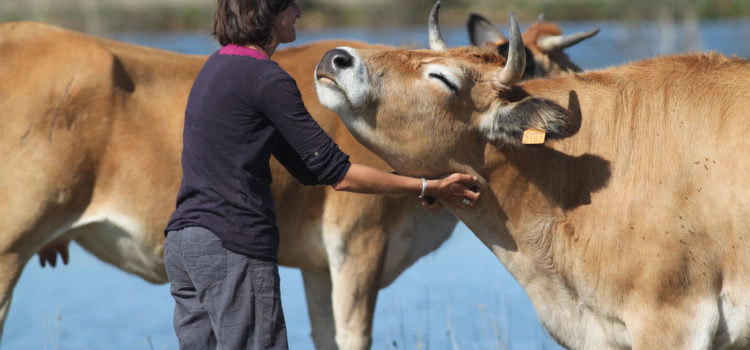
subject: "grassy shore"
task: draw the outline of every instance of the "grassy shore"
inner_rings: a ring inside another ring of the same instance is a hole
[[[475,12],[485,14],[492,18],[504,18],[507,12],[515,11],[522,20],[532,20],[540,13],[545,13],[547,19],[556,21],[571,20],[620,20],[649,19],[669,17],[680,18],[688,16],[701,19],[711,19],[750,16],[750,1],[743,0],[518,0],[449,0],[444,2],[440,20],[447,25],[456,25],[464,22],[468,13]],[[133,30],[159,31],[194,30],[210,30],[214,1],[207,1],[205,5],[191,2],[185,5],[170,5],[152,1],[139,6],[123,5],[113,1],[83,1],[59,2],[44,6],[28,5],[19,5],[19,0],[9,0],[0,6],[0,21],[36,20],[91,32]],[[313,29],[337,27],[390,27],[423,25],[434,0],[384,0],[376,2],[356,2],[351,5],[337,5],[325,0],[300,0],[304,11],[304,19],[298,23],[301,29]]]

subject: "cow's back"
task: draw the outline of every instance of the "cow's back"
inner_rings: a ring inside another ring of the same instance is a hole
[[[743,195],[745,190],[750,189],[750,156],[740,150],[750,149],[750,119],[747,113],[750,106],[750,61],[701,54],[684,56],[664,57],[625,66],[611,71],[606,84],[616,87],[610,95],[589,94],[577,96],[583,105],[597,106],[588,110],[596,112],[582,116],[583,123],[577,135],[555,147],[568,154],[578,155],[585,153],[597,155],[610,162],[611,177],[607,186],[595,194],[603,197],[655,205],[662,209],[667,205],[686,210],[702,222],[713,222],[717,216],[713,213],[718,209],[737,218],[750,215],[750,197]],[[584,81],[597,73],[587,74],[580,75]]]

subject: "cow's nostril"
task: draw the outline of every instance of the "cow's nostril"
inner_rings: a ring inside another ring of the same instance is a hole
[[[316,68],[319,73],[325,73],[330,75],[334,75],[338,72],[347,70],[355,66],[356,57],[354,56],[346,50],[339,48],[329,50],[325,53],[317,68]]]
[[[337,54],[333,59],[333,63],[336,68],[348,68],[352,66],[353,64],[353,57],[347,53],[343,54]]]

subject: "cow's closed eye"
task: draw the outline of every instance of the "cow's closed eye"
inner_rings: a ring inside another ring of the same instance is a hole
[[[430,78],[435,79],[443,83],[451,92],[456,93],[457,93],[459,89],[457,84],[451,80],[441,73],[429,73],[428,76]]]
[[[427,74],[428,78],[436,80],[442,83],[446,87],[453,93],[458,93],[458,90],[460,90],[460,85],[452,78],[442,72],[431,72]]]

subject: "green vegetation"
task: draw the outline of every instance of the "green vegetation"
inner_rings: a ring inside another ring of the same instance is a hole
[[[530,21],[543,12],[549,20],[622,20],[689,17],[707,19],[738,17],[750,17],[750,1],[744,0],[518,0],[445,0],[440,19],[446,25],[463,24],[469,12],[481,13],[495,19],[502,19],[510,11],[515,11],[521,20]],[[85,31],[157,30],[161,31],[188,30],[210,31],[213,12],[213,1],[207,1],[205,5],[193,5],[171,6],[155,1],[145,3],[141,6],[123,5],[116,2],[101,1],[95,6],[82,7],[78,1],[65,4],[57,3],[53,6],[22,6],[9,1],[0,5],[0,21],[37,20]],[[337,5],[331,0],[299,0],[304,9],[304,19],[299,22],[299,27],[304,29],[334,27],[381,27],[412,26],[424,24],[433,0],[391,0],[350,2],[350,5]]]

